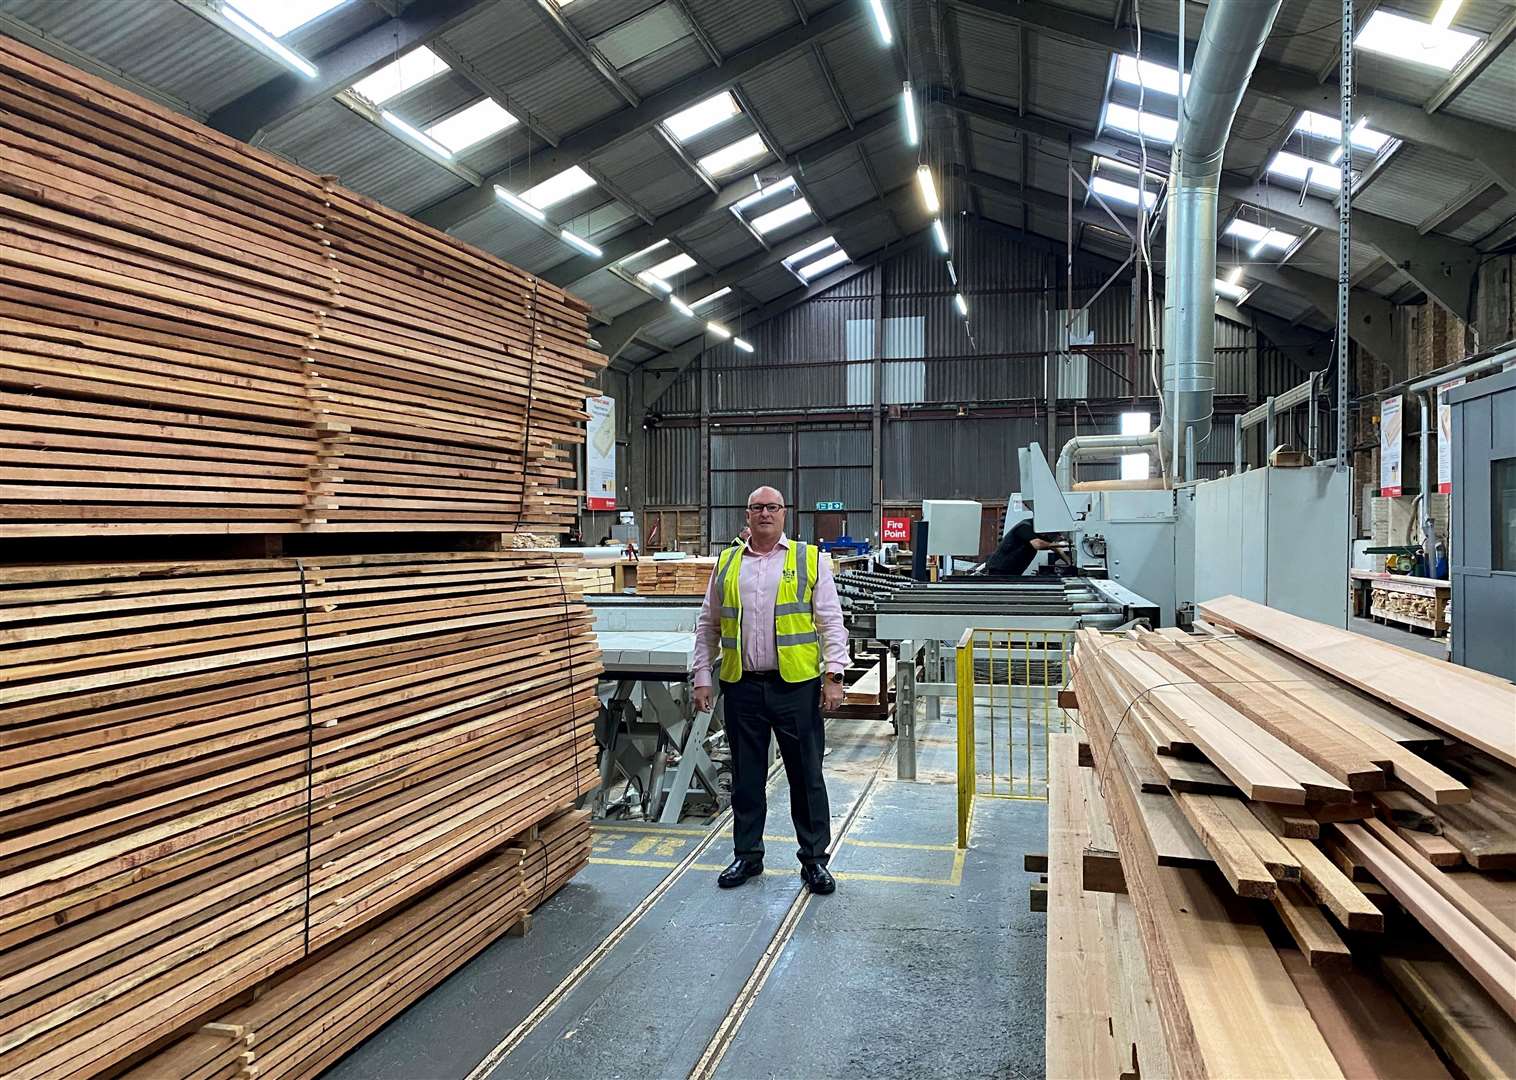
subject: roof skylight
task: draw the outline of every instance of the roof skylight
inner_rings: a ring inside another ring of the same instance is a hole
[[[379,105],[432,78],[450,70],[449,65],[427,47],[422,46],[406,54],[353,84],[351,89],[375,105]]]
[[[1341,125],[1339,118],[1306,110],[1297,120],[1293,131],[1312,138],[1323,140],[1340,145]],[[1355,124],[1351,132],[1350,142],[1356,148],[1377,155],[1392,141],[1392,137],[1369,127],[1366,118],[1360,118]]]
[[[686,253],[681,252],[639,273],[637,277],[647,283],[659,285],[667,291],[670,281],[679,274],[695,266],[697,261]]]
[[[1091,181],[1091,188],[1104,198],[1113,199],[1134,207],[1138,205],[1138,190],[1135,185],[1119,182],[1103,176],[1095,175]],[[1151,191],[1146,191],[1143,200],[1144,206],[1150,209],[1155,205],[1155,194]]]
[[[1146,90],[1177,96],[1179,88],[1178,69],[1148,60],[1138,60],[1132,55],[1120,54],[1116,57],[1115,78],[1132,85],[1140,85]],[[1187,90],[1191,76],[1186,73],[1185,86]]]
[[[699,159],[697,163],[702,170],[713,177],[718,177],[742,166],[760,159],[768,154],[768,148],[758,133],[754,133]]]
[[[515,125],[518,120],[491,98],[485,98],[426,129],[427,136],[456,154]]]
[[[808,281],[841,264],[849,261],[849,257],[845,250],[838,248],[838,249],[810,263],[800,267],[798,271],[799,276]]]
[[[542,210],[547,209],[595,186],[595,181],[580,167],[575,165],[545,180],[521,193],[522,200]]]
[[[751,222],[753,229],[761,235],[766,234],[809,214],[812,210],[805,198],[797,198],[790,202],[759,216]]]
[[[1177,121],[1148,111],[1141,111],[1110,101],[1106,106],[1104,122],[1105,126],[1135,135],[1140,132],[1143,137],[1172,144],[1177,136]]]
[[[741,211],[755,204],[782,192],[795,189],[797,185],[792,176],[787,175],[757,190],[734,204],[734,209]]]
[[[625,263],[634,261],[642,257],[650,254],[667,246],[672,242],[668,239],[664,238],[646,247],[623,258],[620,262]]]
[[[1214,279],[1214,288],[1216,293],[1236,302],[1246,297],[1251,290],[1247,287],[1232,281],[1218,279]]]
[[[740,108],[730,91],[723,91],[718,94],[685,109],[663,121],[664,128],[680,143],[685,143],[705,131],[730,118],[739,114]]]
[[[1273,228],[1264,226],[1238,217],[1227,226],[1226,233],[1246,241],[1253,245],[1249,254],[1255,254],[1266,248],[1272,248],[1276,250],[1287,250],[1299,240],[1298,236]]]
[[[1447,71],[1456,67],[1480,43],[1481,37],[1447,27],[1439,28],[1429,23],[1381,9],[1372,13],[1356,37],[1355,43],[1360,49]]]
[[[348,1],[344,0],[223,0],[226,6],[233,8],[273,37],[282,37]]]
[[[1340,173],[1337,166],[1308,159],[1288,151],[1279,151],[1268,165],[1268,172],[1273,175],[1309,185],[1318,191],[1330,194],[1336,192],[1340,185]]]

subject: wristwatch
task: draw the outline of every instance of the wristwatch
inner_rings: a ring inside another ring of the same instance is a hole
[[[825,674],[825,678],[829,681],[838,684],[842,684],[844,680],[844,676],[843,673],[834,673],[830,672]]]

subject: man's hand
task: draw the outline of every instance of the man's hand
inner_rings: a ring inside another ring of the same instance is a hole
[[[714,695],[713,688],[709,686],[695,687],[693,699],[694,707],[697,714],[711,711]]]
[[[842,705],[844,697],[844,688],[841,682],[835,682],[825,677],[822,681],[822,698],[824,711],[833,712]]]

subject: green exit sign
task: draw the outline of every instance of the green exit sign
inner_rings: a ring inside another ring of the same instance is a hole
[[[829,511],[841,511],[845,510],[845,504],[841,501],[817,501],[815,504],[816,511],[826,512]]]

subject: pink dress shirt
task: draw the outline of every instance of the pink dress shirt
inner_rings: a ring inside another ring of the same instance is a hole
[[[780,575],[791,540],[782,534],[774,550],[762,555],[753,550],[750,542],[744,545],[739,574],[742,614],[741,638],[743,672],[775,671],[779,668],[774,613]],[[829,560],[823,552],[812,594],[813,617],[821,638],[825,671],[843,673],[848,665],[846,628]],[[720,655],[720,617],[721,597],[717,591],[717,576],[713,573],[697,623],[694,659],[694,686],[711,687]]]

